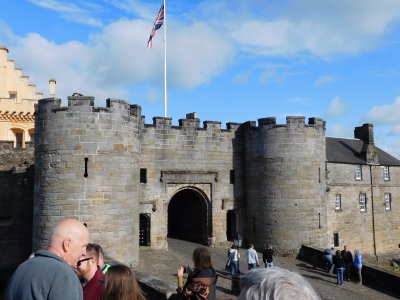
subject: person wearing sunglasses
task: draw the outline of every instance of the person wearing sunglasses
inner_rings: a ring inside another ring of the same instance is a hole
[[[102,271],[98,264],[99,258],[99,248],[94,244],[88,244],[86,248],[86,257],[82,258],[77,263],[77,274],[81,281],[83,288],[83,296],[84,300],[101,300],[104,290],[104,279]]]
[[[50,238],[47,250],[40,250],[35,253],[33,257],[27,260],[19,266],[10,279],[7,285],[4,297],[5,300],[27,299],[70,300],[79,300],[83,299],[83,294],[81,285],[73,268],[75,268],[79,259],[86,256],[86,247],[89,242],[89,234],[88,230],[81,222],[76,219],[65,219],[59,223],[54,228]]]

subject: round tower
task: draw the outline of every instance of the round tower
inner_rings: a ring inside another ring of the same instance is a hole
[[[108,99],[106,108],[94,107],[94,98],[82,96],[68,97],[68,107],[61,107],[61,100],[56,98],[41,99],[36,107],[34,211],[33,218],[33,250],[46,247],[51,230],[56,223],[65,218],[77,218],[88,226],[91,241],[99,244],[104,248],[106,255],[132,266],[136,265],[138,261],[139,203],[138,199],[139,183],[139,156],[140,150],[139,129],[141,122],[141,110],[139,106],[131,106],[123,100]]]
[[[277,125],[275,118],[258,119],[259,127],[249,125],[245,139],[246,181],[246,223],[245,238],[248,243],[253,242],[259,250],[268,242],[272,243],[276,249],[296,253],[300,248],[302,244],[324,246],[326,237],[325,161],[326,157],[325,148],[325,123],[320,119],[310,118],[307,125],[304,121],[304,117],[287,117],[287,125]]]

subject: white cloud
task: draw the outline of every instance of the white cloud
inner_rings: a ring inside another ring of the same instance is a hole
[[[103,28],[99,34],[93,34],[87,44],[75,41],[61,44],[56,44],[37,34],[30,34],[25,37],[19,37],[9,40],[9,58],[15,59],[18,65],[23,67],[24,74],[32,76],[30,81],[37,85],[38,89],[46,95],[48,91],[48,80],[54,77],[57,81],[56,95],[63,99],[77,91],[85,95],[92,95],[101,100],[111,97],[125,99],[128,95],[128,88],[144,83],[163,88],[164,65],[163,44],[163,35],[161,30],[157,31],[152,50],[147,49],[146,44],[150,30],[149,23],[142,20],[133,21],[125,19],[121,19]],[[168,40],[168,83],[170,87],[183,88],[190,88],[207,83],[224,69],[232,60],[235,54],[233,49],[220,34],[213,31],[205,24],[197,23],[173,31]]]
[[[272,55],[285,56],[309,54],[315,56],[329,59],[337,55],[350,55],[368,51],[369,49],[382,46],[382,37],[392,29],[393,23],[398,22],[400,17],[400,1],[394,0],[389,0],[377,2],[373,0],[349,0],[327,1],[303,0],[305,1],[289,0],[285,8],[284,15],[268,15],[268,3],[263,3],[266,7],[257,11],[258,13],[249,13],[255,4],[248,4],[247,15],[243,12],[239,12],[239,17],[231,18],[232,11],[221,10],[222,14],[217,21],[228,20],[221,25],[241,50],[258,55]],[[270,11],[277,11],[275,7]]]
[[[27,0],[37,6],[51,10],[59,13],[64,19],[69,20],[73,22],[84,24],[96,27],[102,26],[102,23],[91,15],[91,11],[83,8],[85,6],[85,2],[81,2],[79,6],[75,4],[70,2],[66,3],[56,0]],[[90,5],[91,9],[95,7],[94,5]]]
[[[375,106],[363,117],[370,122],[377,124],[396,124],[400,123],[400,113],[399,115],[400,107],[400,96],[396,97],[393,103],[379,106]]]
[[[346,111],[346,106],[343,102],[340,97],[335,97],[331,102],[326,113],[329,116],[339,116],[345,113]]]
[[[335,80],[334,76],[330,75],[324,75],[320,76],[317,80],[316,79],[315,86],[319,86],[332,83],[336,81]]]

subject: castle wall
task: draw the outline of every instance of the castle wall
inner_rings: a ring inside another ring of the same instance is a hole
[[[390,167],[390,180],[383,180],[383,166],[376,166],[362,165],[362,180],[355,180],[355,165],[351,164],[327,163],[327,173],[329,190],[327,202],[328,206],[328,237],[333,244],[333,234],[338,232],[341,246],[345,244],[352,250],[358,249],[367,254],[379,256],[385,254],[398,252],[399,244],[400,225],[398,221],[400,217],[400,208],[397,204],[400,200],[398,192],[398,187],[400,184],[400,167]],[[360,193],[366,193],[367,207],[365,212],[360,211],[359,196]],[[391,193],[392,203],[391,210],[386,210],[384,198],[384,193]],[[342,206],[340,210],[335,210],[335,202],[336,194],[340,194]]]
[[[302,244],[322,245],[325,241],[326,225],[325,183],[324,175],[325,153],[325,133],[324,122],[319,119],[310,119],[309,124],[304,124],[304,117],[287,117],[287,125],[277,125],[274,118],[259,119],[259,127],[252,126],[256,124],[249,123],[245,138],[246,194],[247,192],[246,240],[255,244],[260,249],[268,240],[278,249],[289,251],[297,251]]]
[[[171,126],[171,118],[153,118],[153,125],[145,125],[142,130],[141,140],[142,144],[142,150],[140,160],[140,168],[147,169],[147,183],[140,185],[141,212],[151,213],[152,247],[159,248],[167,247],[166,243],[169,201],[180,189],[191,188],[203,192],[211,205],[211,225],[210,244],[217,242],[226,241],[226,215],[228,210],[234,208],[234,199],[240,199],[242,187],[240,164],[233,149],[235,144],[235,132],[239,125],[229,124],[228,129],[221,129],[220,122],[204,121],[204,128],[199,128],[199,119],[179,119],[180,126]],[[234,170],[238,179],[234,184],[230,184],[230,170]],[[152,210],[155,204],[156,212]]]
[[[139,107],[131,108],[126,102],[119,100],[107,100],[107,108],[95,108],[93,97],[68,97],[68,107],[60,107],[61,100],[53,98],[40,100],[37,109],[36,129],[35,162],[36,167],[33,221],[33,249],[46,247],[51,229],[59,221],[67,217],[74,217],[88,224],[91,240],[100,244],[104,247],[106,254],[129,265],[136,265],[138,260],[138,230],[139,156],[140,152],[139,131],[141,116]],[[87,168],[84,167],[87,159]]]
[[[7,277],[18,264],[28,258],[32,250],[32,220],[33,198],[34,170],[34,152],[32,147],[21,149],[13,149],[13,142],[0,142],[0,238],[0,290]]]

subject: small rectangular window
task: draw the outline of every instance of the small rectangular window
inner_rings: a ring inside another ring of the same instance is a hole
[[[355,165],[355,179],[358,180],[362,180],[362,169],[361,165]]]
[[[339,247],[339,233],[334,233],[334,238],[333,236],[334,240],[334,247]]]
[[[147,169],[143,168],[141,168],[140,171],[140,183],[147,183]]]
[[[360,211],[362,212],[366,212],[366,194],[364,193],[360,193],[359,195],[359,199]]]
[[[389,166],[384,166],[383,169],[383,177],[385,181],[391,180],[390,179],[390,177]]]
[[[385,208],[386,210],[390,210],[392,209],[391,194],[392,193],[384,193]]]
[[[341,194],[336,194],[335,201],[335,210],[340,210],[342,209],[341,204]]]
[[[22,148],[23,146],[23,133],[21,132],[17,132],[16,134],[15,132],[16,140],[16,148]]]
[[[235,184],[235,170],[230,170],[230,184]]]
[[[9,92],[9,99],[12,100],[16,100],[17,98],[17,93],[15,92]]]

